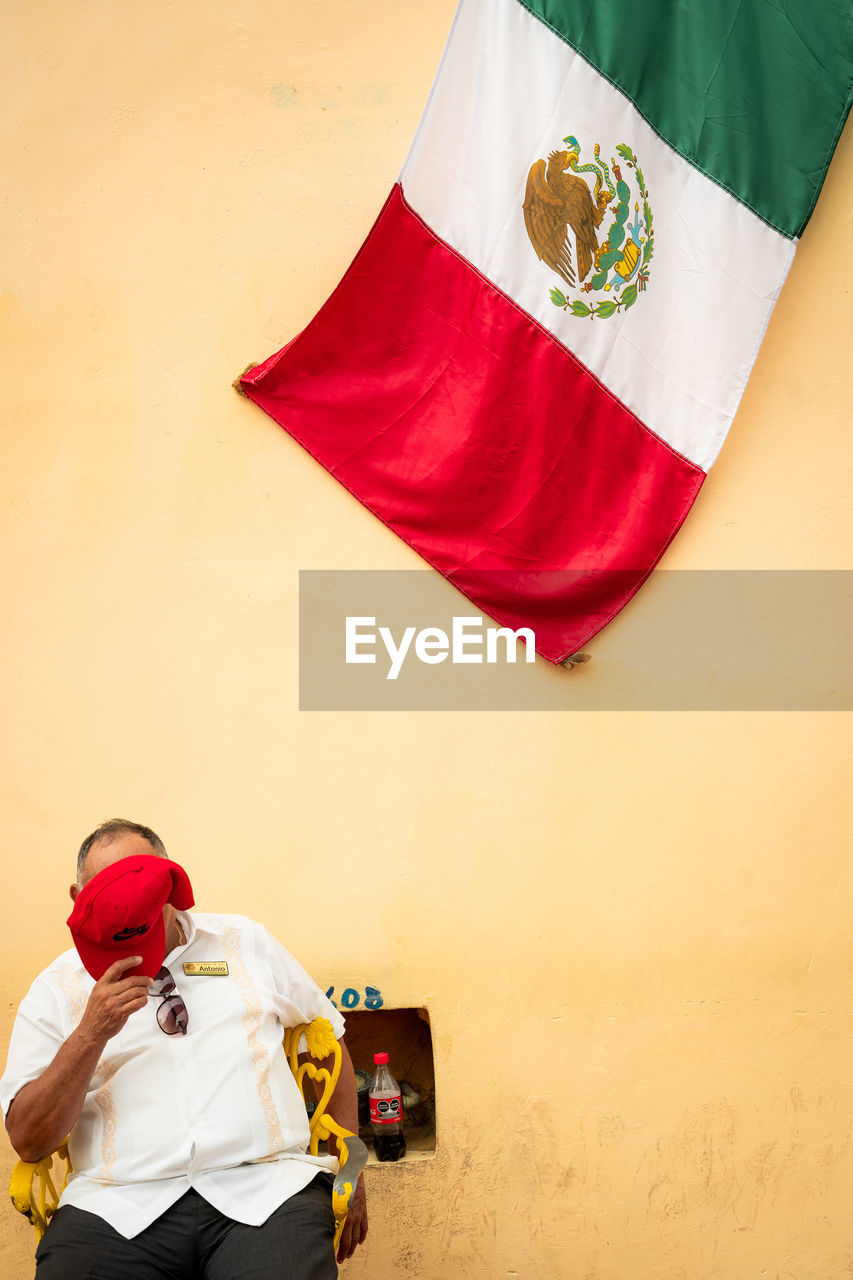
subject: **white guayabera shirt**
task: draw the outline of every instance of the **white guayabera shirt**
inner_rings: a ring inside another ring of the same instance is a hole
[[[283,1028],[327,1016],[338,1039],[344,1032],[343,1018],[299,964],[264,927],[242,916],[178,913],[187,939],[165,959],[190,1016],[187,1035],[165,1035],[155,1019],[160,999],[152,997],[108,1043],[97,1066],[68,1146],[74,1171],[61,1202],[98,1214],[126,1238],[139,1234],[192,1187],[227,1217],[252,1225],[260,1225],[284,1201],[307,1185],[319,1170],[337,1171],[336,1158],[306,1155],[309,1133],[305,1107],[282,1050]],[[0,1093],[4,1117],[19,1089],[41,1075],[82,1016],[94,983],[72,948],[39,974],[17,1012]]]

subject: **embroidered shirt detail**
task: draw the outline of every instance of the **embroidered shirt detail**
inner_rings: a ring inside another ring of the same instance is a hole
[[[279,1117],[269,1086],[270,1060],[259,1035],[263,1012],[260,998],[255,990],[242,955],[239,931],[229,928],[224,931],[223,940],[227,961],[244,1006],[243,1022],[247,1037],[260,1103],[267,1126],[269,1142],[269,1153],[273,1154],[283,1148],[284,1140]]]

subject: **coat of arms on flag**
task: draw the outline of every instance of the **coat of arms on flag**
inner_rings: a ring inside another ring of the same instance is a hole
[[[460,0],[438,73],[402,172],[359,253],[334,293],[303,332],[241,378],[241,388],[411,547],[500,625],[535,630],[538,652],[554,663],[573,655],[622,608],[657,564],[688,512],[726,437],[801,233],[813,209],[852,97],[853,11],[847,0],[794,0],[783,7],[747,0],[688,6],[649,0],[640,17],[629,0],[590,5],[571,0]]]
[[[595,143],[593,160],[580,165],[580,146],[574,136],[564,137],[564,149],[551,152],[547,162],[537,159],[528,176],[524,205],[525,226],[537,256],[561,276],[570,289],[611,294],[597,303],[577,296],[567,298],[561,287],[551,287],[550,300],[576,317],[607,318],[633,305],[649,280],[649,263],[654,249],[653,220],[643,174],[631,149],[625,142],[616,147],[626,166],[626,176],[615,159],[611,160],[612,169],[601,156],[599,143]],[[627,179],[629,170],[634,170],[637,197],[632,206],[632,191]],[[585,174],[594,175],[594,186],[591,191]]]

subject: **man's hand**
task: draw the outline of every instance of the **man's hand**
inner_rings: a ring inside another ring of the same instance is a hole
[[[90,1042],[103,1044],[122,1029],[132,1013],[146,1006],[149,987],[154,980],[146,975],[123,976],[125,971],[138,965],[142,961],[140,956],[129,956],[114,962],[96,983],[90,995],[85,1012],[79,1026],[80,1033]]]
[[[353,1255],[356,1249],[365,1239],[368,1228],[365,1190],[362,1174],[358,1179],[339,1243],[337,1254],[337,1261],[339,1265]]]

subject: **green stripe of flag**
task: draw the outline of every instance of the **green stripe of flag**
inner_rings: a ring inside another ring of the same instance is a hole
[[[809,218],[850,105],[853,80],[853,5],[850,0],[519,0],[630,98],[655,130],[681,154],[786,236],[798,236]]]

